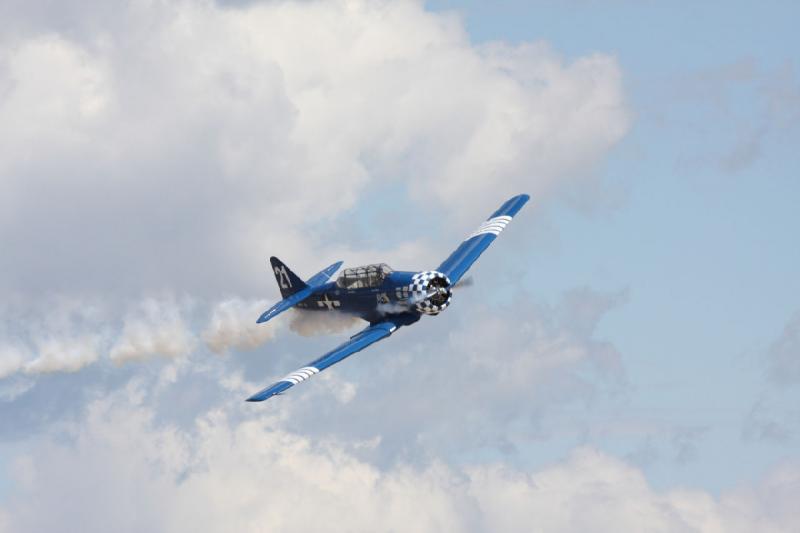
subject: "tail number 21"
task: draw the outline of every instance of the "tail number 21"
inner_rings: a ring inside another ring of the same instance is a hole
[[[285,266],[274,266],[274,272],[281,288],[285,289],[293,287],[292,285],[287,272]]]

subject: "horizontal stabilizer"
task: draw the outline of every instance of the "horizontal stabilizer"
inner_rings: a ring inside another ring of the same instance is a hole
[[[332,276],[342,265],[343,261],[338,261],[311,277],[306,283],[308,286],[316,288],[317,287],[323,285],[329,281]]]
[[[310,278],[307,282],[303,282],[278,259],[273,257],[271,260],[278,282],[282,287],[282,281],[295,287],[301,286],[300,289],[286,296],[280,301],[267,310],[258,318],[257,323],[263,323],[273,318],[282,312],[296,305],[311,295],[316,288],[323,285],[329,281],[331,276],[338,270],[342,263],[342,260],[337,262],[324,269]],[[281,279],[284,275],[281,267],[285,268],[287,277],[292,276],[288,279]]]
[[[314,289],[311,287],[306,287],[306,288],[278,302],[267,310],[258,318],[257,323],[263,323],[273,318],[282,312],[289,309],[302,301],[312,294]]]

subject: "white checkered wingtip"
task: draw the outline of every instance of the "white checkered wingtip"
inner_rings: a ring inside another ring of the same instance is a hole
[[[288,382],[295,385],[307,379],[315,374],[319,372],[319,369],[312,367],[303,367],[291,373],[279,381]]]
[[[512,219],[512,217],[504,215],[502,216],[495,217],[486,221],[474,232],[467,237],[465,241],[477,236],[488,234],[498,235]]]

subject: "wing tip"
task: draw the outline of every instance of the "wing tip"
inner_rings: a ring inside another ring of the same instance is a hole
[[[508,216],[513,218],[530,199],[530,195],[526,193],[522,193],[511,198],[502,205],[491,217],[503,215]]]
[[[338,260],[323,271],[327,273],[328,279],[329,279],[338,271],[344,262],[343,260]]]
[[[530,200],[530,195],[526,193],[521,193],[509,199],[508,203],[518,203],[520,207],[526,203]]]
[[[271,308],[266,311],[260,315],[256,322],[258,324],[260,324],[268,321],[275,316],[274,309],[274,305],[273,308]]]
[[[251,402],[262,402],[270,398],[279,394],[280,393],[275,393],[265,394],[262,392],[252,395],[244,401]]]
[[[247,402],[261,402],[269,399],[274,396],[281,394],[294,385],[289,381],[281,380],[258,392],[246,399]]]

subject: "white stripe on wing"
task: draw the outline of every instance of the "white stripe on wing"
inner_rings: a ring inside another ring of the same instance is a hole
[[[466,238],[465,241],[477,236],[488,234],[498,235],[512,219],[512,217],[503,215],[503,216],[494,217],[482,223],[480,227]]]
[[[289,382],[293,385],[304,381],[313,375],[319,372],[319,369],[312,367],[304,367],[291,373],[279,381]]]

